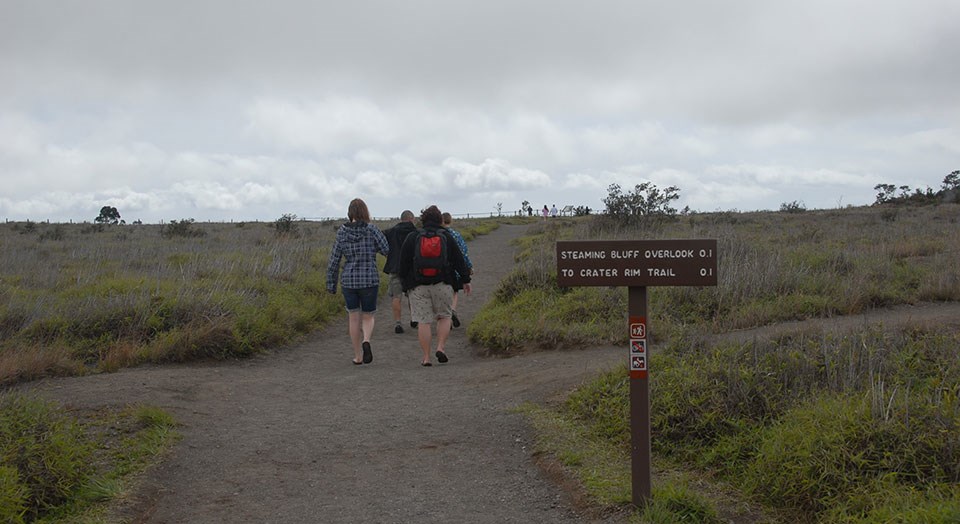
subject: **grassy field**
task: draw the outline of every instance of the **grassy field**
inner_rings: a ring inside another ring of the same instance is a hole
[[[848,315],[896,304],[960,299],[960,206],[863,208],[795,213],[710,213],[627,227],[598,217],[561,218],[537,223],[521,242],[517,268],[498,288],[495,299],[470,324],[467,334],[494,354],[625,342],[626,291],[606,288],[559,289],[555,284],[554,242],[558,239],[718,238],[720,282],[716,288],[650,288],[651,333],[657,352],[652,392],[656,474],[653,505],[634,518],[648,522],[711,522],[748,515],[751,522],[960,522],[960,334],[954,329],[865,325],[841,335],[818,330],[782,333],[774,338],[734,344],[715,334],[790,320]],[[342,314],[342,298],[325,293],[323,272],[337,223],[297,222],[283,231],[274,224],[199,224],[176,221],[166,225],[111,226],[19,223],[0,225],[0,385],[56,374],[103,372],[138,363],[240,357],[292,341]],[[74,416],[25,398],[3,398],[3,428],[31,427],[38,430],[10,430],[0,441],[31,455],[5,454],[0,469],[0,504],[30,521],[39,515],[75,517],[86,502],[111,497],[120,474],[69,466],[89,462],[90,449],[109,449],[97,427],[134,426],[169,436],[173,422],[147,407],[122,415]],[[541,432],[539,447],[579,476],[594,504],[622,509],[628,493],[627,372],[622,368],[581,387],[558,409],[524,408]],[[11,464],[47,464],[41,477],[68,488],[65,495],[17,483]],[[154,452],[134,444],[114,460],[120,470]],[[455,225],[467,238],[497,226],[496,220],[460,221]],[[38,444],[16,446],[17,438],[33,434],[42,442],[74,442],[49,451]],[[731,513],[731,502],[749,509]]]
[[[597,288],[561,289],[555,286],[555,239],[594,239],[718,238],[720,279],[716,288],[651,288],[649,310],[656,351],[651,392],[655,471],[654,503],[633,517],[640,522],[873,522],[960,523],[960,335],[955,324],[943,327],[860,325],[840,334],[814,328],[741,343],[715,335],[743,328],[774,325],[781,321],[850,315],[895,304],[960,299],[960,205],[908,208],[865,208],[797,213],[723,213],[686,216],[673,220],[626,228],[598,217],[550,221],[533,236],[523,239],[518,269],[502,282],[496,298],[472,323],[467,333],[494,353],[626,343],[626,290]],[[525,408],[540,431],[539,446],[576,475],[594,504],[616,510],[629,502],[629,380],[625,366],[578,388],[558,409]]]
[[[94,226],[90,225],[6,224],[0,231],[0,384],[54,374],[76,374],[152,362],[243,356],[285,342],[320,325],[339,311],[337,299],[325,293],[324,272],[336,224],[296,224],[297,230],[280,234],[273,224],[202,224],[177,222],[165,225]]]
[[[799,213],[719,213],[690,215],[671,220],[629,227],[598,217],[559,219],[537,224],[540,229],[522,243],[518,269],[499,287],[497,302],[487,309],[469,331],[471,338],[494,352],[508,353],[533,348],[575,347],[599,342],[626,343],[626,332],[622,327],[622,316],[627,307],[625,288],[556,288],[555,240],[613,239],[718,238],[718,285],[714,287],[650,287],[651,336],[666,338],[693,325],[717,333],[793,320],[847,315],[889,305],[927,301],[960,301],[960,205],[947,205],[902,209],[857,208]]]

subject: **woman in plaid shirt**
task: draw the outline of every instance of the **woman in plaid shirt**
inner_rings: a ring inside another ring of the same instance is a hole
[[[367,207],[363,200],[356,198],[350,202],[348,209],[349,222],[342,225],[338,230],[328,264],[326,284],[327,290],[332,294],[336,293],[338,272],[348,314],[349,330],[354,352],[353,364],[371,363],[373,358],[370,340],[374,326],[379,284],[379,273],[376,263],[376,254],[388,255],[389,246],[383,233],[375,226],[370,223],[370,215]],[[347,259],[340,273],[341,257]]]

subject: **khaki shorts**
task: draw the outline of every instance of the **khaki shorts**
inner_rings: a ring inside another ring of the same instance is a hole
[[[399,274],[391,273],[388,280],[387,295],[392,298],[398,298],[403,295],[402,284]]]
[[[431,285],[420,285],[408,291],[408,295],[411,308],[411,321],[427,324],[432,323],[439,318],[451,318],[452,309],[453,291],[450,285],[442,282]]]

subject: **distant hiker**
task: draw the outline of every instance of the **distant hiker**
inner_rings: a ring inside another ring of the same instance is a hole
[[[550,210],[550,216],[552,217],[556,217],[558,213],[558,210],[555,204],[553,204]]]
[[[469,257],[467,245],[460,233],[452,228],[452,214],[445,212],[442,213],[443,227],[449,232],[456,242],[462,253],[470,275],[472,276],[473,272],[472,262]],[[452,327],[456,328],[460,326],[461,322],[456,313],[459,291],[463,289],[462,279],[459,273],[456,273],[453,288],[454,293],[452,303],[451,315]]]
[[[389,277],[387,292],[391,300],[392,313],[395,324],[394,332],[398,334],[404,333],[401,320],[403,288],[398,269],[401,246],[408,235],[417,231],[414,221],[415,217],[412,211],[404,210],[400,216],[400,222],[384,232],[390,248],[383,270]],[[411,319],[410,326],[414,328],[417,327],[417,323]]]
[[[376,254],[388,255],[390,249],[385,237],[379,229],[370,223],[370,215],[367,207],[363,200],[356,198],[350,202],[348,209],[349,222],[344,224],[338,229],[328,264],[326,278],[327,291],[335,295],[341,258],[346,258],[341,277],[341,286],[348,314],[349,331],[354,352],[353,363],[358,365],[372,362],[373,358],[370,340],[374,326],[379,284],[379,274],[376,264]]]
[[[543,219],[546,220],[549,214],[549,210],[546,204],[545,204],[541,212],[542,214]]]
[[[410,302],[412,320],[418,322],[418,337],[422,352],[421,366],[431,366],[430,354],[432,341],[431,323],[436,322],[437,339],[436,356],[440,363],[448,362],[448,358],[444,350],[451,326],[454,278],[456,273],[460,273],[465,294],[471,293],[470,276],[462,252],[450,233],[442,227],[442,215],[437,206],[432,205],[421,212],[422,228],[417,233],[408,235],[400,250],[399,271]]]

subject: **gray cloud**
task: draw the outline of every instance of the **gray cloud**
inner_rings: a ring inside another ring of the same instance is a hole
[[[0,67],[6,74],[0,88],[0,215],[13,219],[84,219],[108,201],[152,220],[182,217],[271,219],[287,211],[310,216],[342,215],[344,203],[357,195],[391,211],[412,199],[432,200],[465,211],[506,201],[505,209],[526,200],[598,206],[609,183],[679,185],[684,203],[696,208],[776,209],[782,201],[803,200],[811,207],[834,207],[840,194],[848,204],[870,203],[876,182],[937,186],[945,174],[958,168],[960,67],[954,58],[960,37],[953,24],[960,16],[960,3],[948,0],[777,3],[757,0],[734,1],[561,3],[527,0],[508,4],[455,1],[272,2],[180,1],[146,4],[112,0],[84,2],[4,2],[0,7]]]

